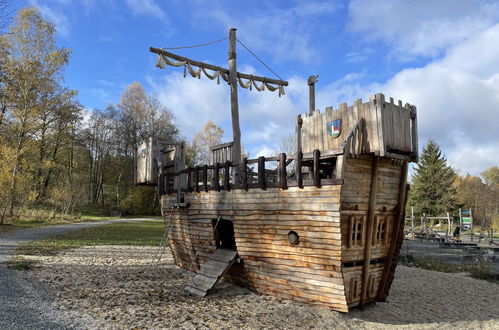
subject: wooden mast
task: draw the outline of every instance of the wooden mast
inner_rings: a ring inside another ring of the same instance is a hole
[[[242,156],[241,153],[241,135],[239,121],[238,96],[238,90],[237,85],[240,78],[246,79],[250,80],[257,90],[262,91],[266,85],[269,90],[274,91],[277,87],[270,88],[268,84],[273,84],[278,86],[279,90],[279,97],[283,91],[283,87],[288,85],[287,81],[280,80],[254,75],[237,72],[236,55],[236,28],[229,28],[229,44],[228,61],[229,69],[224,68],[207,63],[197,61],[169,52],[164,49],[150,47],[151,52],[183,62],[187,64],[196,66],[203,70],[208,69],[228,76],[227,79],[230,86],[231,94],[231,110],[233,137],[232,154],[232,162],[237,165],[241,163]],[[254,82],[262,82],[261,90],[256,86]],[[235,172],[237,175],[239,168],[235,166]],[[197,74],[201,74],[200,70]]]
[[[232,162],[235,164],[241,164],[241,136],[239,121],[238,96],[237,79],[236,49],[236,28],[229,28],[229,50],[228,55],[229,75],[229,79],[231,95],[231,106],[232,128],[233,137],[232,154]]]

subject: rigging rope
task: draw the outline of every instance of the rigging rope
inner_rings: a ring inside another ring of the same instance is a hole
[[[228,74],[223,72],[221,67],[217,71],[213,70],[213,74],[208,73],[205,67],[202,64],[201,66],[192,64],[189,59],[178,61],[170,60],[167,55],[162,54],[158,54],[158,60],[156,66],[160,68],[164,69],[166,65],[177,67],[184,66],[184,79],[188,71],[192,77],[200,79],[202,73],[211,80],[217,79],[217,84],[220,84],[220,76],[224,81],[229,82]],[[285,94],[284,86],[280,83],[271,84],[264,79],[260,86],[257,85],[256,80],[251,76],[245,83],[239,76],[237,77],[239,85],[243,88],[252,90],[253,86],[258,91],[263,91],[266,89],[272,92],[278,91],[279,98],[280,97]],[[240,40],[235,39],[245,48],[277,77],[282,81],[282,78],[267,65],[246,46]],[[182,47],[172,48],[162,48],[165,49],[173,49],[197,47],[207,45],[229,39],[225,38],[218,40],[212,42],[200,45]],[[197,71],[192,67],[197,67]]]
[[[278,80],[284,80],[275,72],[266,64],[255,54],[245,45],[238,39],[236,39],[245,49],[259,61],[268,69],[277,77],[280,79]]]
[[[169,49],[171,50],[178,49],[182,49],[200,47],[205,46],[220,42],[228,39],[228,37],[226,37],[224,38],[210,42],[201,44],[188,46],[170,47],[166,47],[160,48],[165,50]]]

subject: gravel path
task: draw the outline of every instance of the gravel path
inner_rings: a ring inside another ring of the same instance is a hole
[[[30,241],[42,239],[55,235],[76,230],[118,222],[140,221],[145,219],[120,219],[117,220],[90,222],[62,225],[35,228],[4,233],[0,233],[0,329],[66,329],[97,328],[94,318],[84,314],[71,311],[60,312],[53,300],[53,295],[48,292],[43,284],[25,276],[24,273],[9,269],[1,264],[10,258],[14,250],[19,244]]]
[[[473,279],[462,274],[449,274],[399,266],[387,303],[379,303],[344,314],[321,308],[257,294],[227,283],[219,283],[206,298],[193,297],[183,289],[192,274],[174,265],[171,252],[167,248],[158,264],[151,263],[158,251],[158,247],[112,246],[88,246],[68,251],[53,257],[35,257],[39,262],[37,267],[27,274],[47,284],[55,294],[60,309],[83,311],[94,318],[99,329],[308,329],[400,329],[499,329],[499,286],[485,281]]]

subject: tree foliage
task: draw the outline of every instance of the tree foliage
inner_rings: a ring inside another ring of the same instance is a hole
[[[211,149],[211,147],[222,143],[222,138],[224,133],[223,129],[222,129],[213,122],[210,119],[204,126],[200,132],[196,133],[191,144],[187,147],[187,161],[188,165],[205,164],[212,163],[213,159]]]
[[[152,213],[158,211],[157,194],[153,187],[135,187],[133,180],[135,150],[141,141],[151,137],[174,142],[178,139],[178,131],[173,123],[173,115],[155,95],[148,95],[140,83],[132,83],[124,89],[119,105],[110,105],[104,110],[85,110],[76,100],[77,93],[63,85],[63,70],[69,61],[70,49],[56,47],[54,25],[44,20],[35,8],[20,9],[10,28],[8,33],[0,36],[1,59],[0,64],[0,104],[3,110],[0,119],[0,224],[7,218],[23,216],[29,210],[49,210],[53,217],[62,216],[91,205],[110,211],[117,211],[130,214],[137,213]]]
[[[447,160],[442,154],[439,146],[435,141],[429,140],[422,152],[419,163],[415,166],[415,171],[412,177],[412,187],[409,199],[409,205],[414,207],[415,213],[420,215],[424,213],[433,216],[441,215],[456,208],[455,198],[456,192],[453,185],[456,174],[454,170],[447,164]]]

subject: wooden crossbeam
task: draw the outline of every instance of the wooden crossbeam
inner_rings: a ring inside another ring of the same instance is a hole
[[[229,74],[229,70],[225,68],[217,66],[211,64],[190,59],[167,51],[159,48],[150,47],[150,52],[167,56],[178,61],[186,61],[193,65],[199,67],[203,67],[215,71],[220,71],[225,74]],[[288,86],[289,83],[287,81],[274,79],[271,78],[237,72],[237,77],[245,79],[252,79],[255,81],[262,82],[284,86]]]

